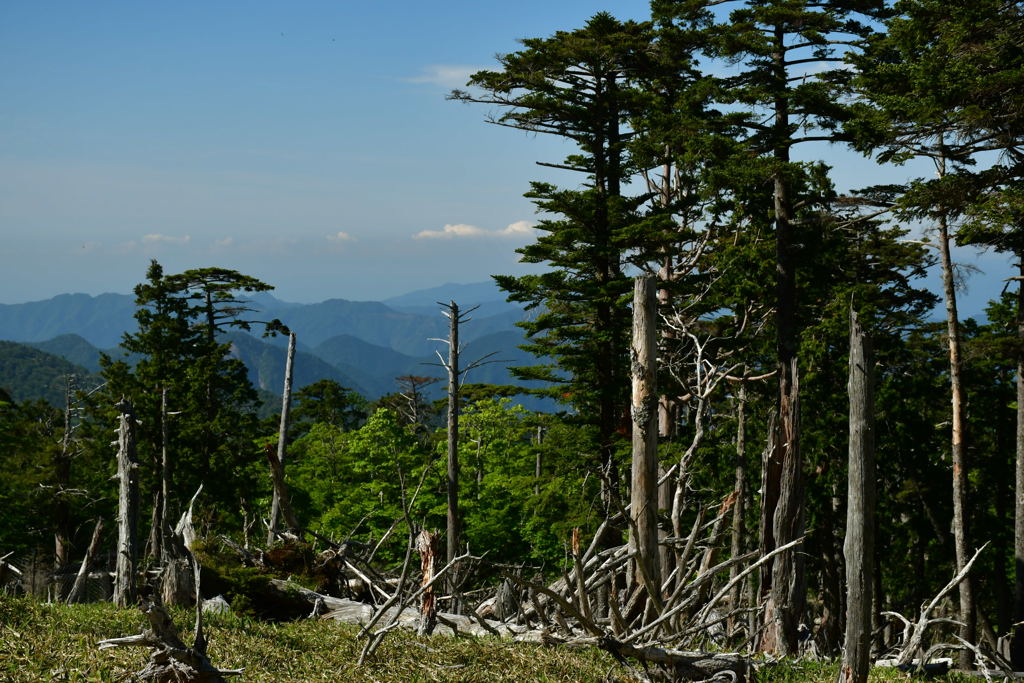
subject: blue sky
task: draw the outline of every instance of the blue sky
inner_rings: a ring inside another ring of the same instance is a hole
[[[0,113],[0,304],[36,300],[64,292],[128,292],[143,276],[150,257],[159,259],[169,271],[213,265],[234,268],[276,285],[278,297],[301,302],[335,298],[375,300],[447,282],[478,282],[495,273],[523,273],[513,250],[531,240],[532,205],[521,196],[532,179],[577,182],[534,164],[536,160],[559,161],[566,149],[554,141],[484,124],[486,109],[445,101],[445,94],[476,69],[494,66],[494,54],[516,50],[516,40],[580,27],[595,11],[606,10],[621,18],[645,18],[647,2],[523,1],[514,4],[481,2],[412,3],[301,2],[7,2],[0,6]],[[877,169],[868,161],[825,148],[841,188],[900,178],[906,171]],[[991,274],[974,297],[991,297],[989,280],[1006,269],[1003,256],[988,256],[977,263]]]

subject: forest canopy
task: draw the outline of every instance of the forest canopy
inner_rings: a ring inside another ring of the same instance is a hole
[[[289,334],[288,321],[258,321],[245,296],[273,287],[236,271],[212,267],[167,275],[155,260],[135,290],[138,330],[123,338],[124,357],[103,356],[101,390],[69,397],[67,411],[3,396],[0,402],[0,500],[9,514],[0,534],[0,552],[44,553],[59,574],[84,552],[93,519],[116,517],[111,434],[126,396],[137,418],[143,554],[155,566],[166,553],[164,527],[182,513],[201,483],[197,527],[247,546],[265,534],[279,464],[299,533],[322,542],[363,544],[392,570],[407,556],[407,529],[445,529],[453,486],[459,491],[460,546],[481,557],[477,581],[493,580],[512,565],[551,580],[573,565],[581,535],[598,548],[614,549],[635,533],[628,510],[638,414],[629,401],[636,373],[634,281],[649,276],[657,286],[656,453],[659,490],[651,493],[659,546],[627,580],[662,583],[629,617],[642,621],[688,583],[686,540],[715,520],[704,562],[754,553],[765,561],[729,594],[729,608],[754,615],[729,627],[729,642],[783,655],[796,655],[808,637],[822,653],[840,653],[847,604],[844,550],[850,422],[850,315],[871,339],[872,435],[875,444],[871,623],[881,648],[898,635],[881,621],[883,610],[911,615],[988,543],[957,594],[961,638],[1013,640],[1013,664],[1024,665],[1024,318],[1023,237],[1024,20],[1019,2],[851,2],[653,0],[649,21],[621,21],[603,12],[547,37],[533,37],[449,95],[500,127],[563,138],[574,150],[564,159],[538,161],[563,173],[563,182],[523,182],[540,216],[537,239],[518,251],[534,275],[494,275],[499,287],[529,312],[521,324],[536,362],[516,368],[518,379],[543,381],[530,391],[558,401],[555,412],[529,412],[506,386],[454,386],[446,403],[428,404],[421,391],[445,372],[400,377],[396,392],[373,403],[329,379],[296,392],[291,420],[258,419],[258,395],[225,339],[229,330]],[[993,295],[983,318],[960,319],[951,245],[990,247],[1020,267],[1020,279]],[[846,147],[885,165],[925,159],[936,173],[899,184],[837,192],[829,165],[802,152],[813,141]],[[457,437],[449,446],[444,409],[460,414]],[[935,268],[943,275],[941,292],[926,288],[923,277]]]

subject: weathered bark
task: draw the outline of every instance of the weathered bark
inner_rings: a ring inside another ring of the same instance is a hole
[[[961,359],[960,332],[953,269],[950,251],[950,237],[947,217],[943,213],[938,219],[939,245],[947,322],[948,347],[949,351],[952,423],[951,438],[953,505],[953,529],[956,563],[957,570],[962,570],[968,560],[968,531],[966,517],[968,493],[966,453],[964,438],[966,398],[961,377]],[[970,643],[974,643],[976,635],[976,621],[971,577],[967,576],[959,586],[959,619],[962,624],[959,637]],[[968,669],[973,666],[973,652],[967,649],[961,651],[959,663],[961,668]],[[940,161],[939,172],[941,176],[944,171],[944,164]]]
[[[632,440],[631,517],[630,549],[637,551],[636,561],[638,573],[645,574],[657,593],[650,598],[660,602],[661,566],[659,553],[657,517],[658,501],[658,469],[657,454],[658,420],[656,315],[655,283],[651,275],[636,277],[634,293],[631,357],[632,392]]]
[[[283,514],[286,523],[290,529],[297,531],[300,527],[290,502],[285,481],[285,465],[287,434],[289,423],[293,377],[293,368],[296,345],[296,336],[294,332],[289,332],[289,337],[279,430],[279,436],[276,457],[271,459],[271,468],[273,483],[273,498],[268,533],[268,546],[275,541],[278,530],[278,518]]]
[[[906,617],[894,612],[886,612],[885,615],[896,617],[904,623],[903,643],[902,648],[895,660],[895,665],[900,666],[909,664],[923,652],[924,637],[927,630],[930,626],[949,621],[941,618],[931,619],[931,613],[952,590],[963,582],[967,578],[974,563],[987,544],[985,544],[968,560],[949,583],[933,597],[931,601],[922,607],[921,613],[916,621],[912,623]]]
[[[1019,272],[1016,319],[1018,340],[1016,378],[1016,395],[1017,399],[1015,459],[1014,551],[1015,582],[1013,620],[1015,624],[1011,644],[1011,661],[1015,670],[1024,671],[1024,254],[1020,254]]]
[[[731,557],[738,557],[743,554],[745,542],[744,535],[745,500],[747,495],[746,470],[746,412],[747,392],[746,381],[740,381],[737,399],[737,426],[734,491],[735,495],[731,531]],[[732,610],[737,610],[740,606],[742,586],[738,582],[730,594],[730,606]],[[739,566],[734,566],[730,572],[730,580],[734,579],[739,570]]]
[[[118,540],[113,600],[116,605],[123,607],[134,605],[136,601],[137,530],[139,509],[138,466],[135,431],[136,425],[131,402],[125,398],[117,406],[120,411],[118,435],[117,476],[119,481],[118,524]]]
[[[674,585],[665,585],[675,568],[676,553],[671,545],[662,542],[671,535],[669,529],[664,526],[659,526],[658,533],[661,562],[661,575],[664,589],[668,592],[674,590]],[[658,507],[659,515],[672,510],[675,488],[674,490],[675,479],[667,474],[667,469],[659,465],[658,478],[661,483],[658,488]]]
[[[159,542],[157,556],[163,560],[166,556],[166,542],[165,535],[170,528],[169,513],[170,470],[169,449],[169,425],[168,396],[167,387],[163,386],[161,390],[161,439],[160,480],[159,518],[158,523]]]
[[[543,451],[541,447],[543,442],[544,433],[544,429],[542,425],[536,426],[535,451],[534,495],[539,497],[540,491],[540,487],[543,471]]]
[[[72,394],[73,390],[73,379],[71,375],[65,375],[65,404],[63,433],[59,452],[54,459],[55,490],[54,503],[55,532],[54,537],[54,569],[56,574],[62,574],[70,561],[70,547],[72,534],[71,515],[68,497],[71,475],[71,461],[73,454]],[[58,581],[58,600],[62,599],[61,592],[64,586]]]
[[[197,600],[192,567],[189,558],[168,558],[164,563],[160,579],[160,592],[162,604],[169,606],[191,606]]]
[[[153,503],[151,516],[150,535],[148,543],[149,556],[162,564],[168,560],[165,544],[169,526],[167,518],[168,509],[167,498],[169,489],[168,430],[168,414],[167,389],[165,385],[161,390],[161,410],[160,415],[161,447],[159,455],[154,461],[155,470],[159,477],[153,488]]]
[[[734,653],[713,653],[689,652],[657,647],[640,647],[608,637],[597,639],[596,646],[611,653],[618,659],[629,658],[641,661],[645,666],[654,665],[662,669],[667,680],[728,680],[740,683],[747,681],[753,667],[748,657]]]
[[[872,599],[874,560],[874,513],[875,497],[873,371],[874,360],[870,341],[859,322],[856,312],[850,309],[849,395],[849,437],[847,517],[844,550],[847,589],[844,652],[838,679],[839,683],[866,683],[870,664],[870,651],[872,627]]]
[[[97,551],[103,526],[102,519],[98,519],[92,535],[90,543],[82,562],[73,585],[67,596],[66,600],[67,604],[72,604],[78,599],[84,589],[86,581],[88,577],[90,565]]]
[[[778,425],[766,467],[761,536],[763,554],[803,536],[802,461],[800,451],[798,341],[795,237],[789,184],[783,170],[790,162],[789,142],[779,142],[772,151],[777,167],[772,180],[776,235],[776,340],[779,388],[778,401]],[[761,593],[766,594],[763,632],[759,648],[764,652],[782,655],[798,655],[797,630],[805,599],[804,563],[799,547],[793,551],[781,554],[762,573]],[[773,28],[775,51],[771,56],[778,83],[787,83],[786,50],[785,44],[786,28],[780,24]],[[791,139],[789,97],[780,94],[774,98],[774,127],[779,141]]]
[[[459,309],[457,303],[451,300],[447,306],[449,319],[448,360],[446,368],[448,372],[447,443],[447,534],[446,561],[450,564],[458,554],[460,542],[459,487],[458,437],[459,423]],[[454,587],[457,579],[453,574],[449,579],[449,585]]]
[[[197,628],[195,644],[190,648],[182,642],[170,616],[162,606],[147,601],[141,607],[151,625],[140,635],[102,640],[99,644],[100,649],[129,646],[142,646],[154,649],[145,668],[134,674],[133,679],[147,681],[193,683],[223,683],[225,676],[241,675],[241,670],[220,670],[213,666],[207,657],[205,640],[202,635],[201,627]]]
[[[436,597],[433,583],[436,559],[439,553],[438,540],[437,535],[425,529],[417,536],[417,550],[421,556],[421,566],[423,593],[421,597],[421,620],[418,631],[421,635],[430,635],[436,626],[437,618],[437,612]]]

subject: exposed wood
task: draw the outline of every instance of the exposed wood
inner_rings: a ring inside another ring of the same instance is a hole
[[[207,641],[204,634],[202,616],[202,600],[197,598],[195,606],[195,623],[193,644],[190,648],[183,643],[170,616],[162,605],[146,600],[140,605],[140,609],[147,615],[150,626],[140,634],[128,637],[107,639],[99,642],[99,649],[127,646],[144,646],[152,649],[147,665],[133,676],[134,680],[155,681],[162,683],[223,683],[225,676],[241,675],[242,670],[220,670],[212,665],[207,656]],[[175,529],[173,535],[168,538],[187,559],[191,565],[196,595],[200,595],[200,566],[191,551],[195,538],[195,533],[192,523],[193,506],[203,486],[200,486]]]
[[[738,389],[736,414],[737,418],[737,431],[735,449],[735,467],[734,490],[736,498],[733,508],[730,551],[731,557],[738,557],[743,553],[745,544],[745,503],[747,491],[746,475],[746,418],[747,386],[746,382],[741,382]],[[736,583],[730,595],[730,608],[735,611],[740,605],[742,584]],[[739,571],[739,567],[735,566],[730,573],[730,580],[734,578]],[[730,623],[730,632],[737,626]]]
[[[275,542],[278,532],[279,517],[283,514],[285,522],[292,532],[300,529],[289,498],[285,481],[285,463],[287,436],[289,423],[293,377],[293,369],[296,346],[296,336],[294,332],[289,331],[289,336],[279,429],[277,449],[275,458],[268,450],[268,457],[270,461],[273,485],[273,494],[268,533],[268,546]]]
[[[632,419],[631,516],[629,543],[631,550],[636,551],[634,561],[637,565],[637,573],[646,576],[655,593],[649,597],[660,602],[661,570],[657,521],[658,499],[658,473],[657,450],[658,427],[657,360],[657,314],[654,277],[648,274],[636,277],[634,291],[632,341],[630,350],[632,389],[631,415]]]
[[[56,574],[63,573],[70,561],[70,551],[72,532],[71,512],[68,497],[68,491],[71,487],[71,462],[74,454],[73,439],[73,407],[72,396],[74,388],[74,378],[70,374],[64,376],[65,384],[65,399],[63,433],[60,445],[60,452],[54,456],[54,481],[55,485],[54,506],[54,570]],[[64,585],[59,581],[57,585],[58,590],[57,599],[62,599],[61,592]]]
[[[103,640],[98,643],[100,649],[136,646],[153,648],[148,664],[142,670],[134,674],[134,680],[189,683],[212,683],[223,682],[225,676],[241,675],[242,670],[220,670],[212,665],[206,655],[205,644],[198,638],[193,647],[186,646],[182,641],[170,616],[162,606],[148,601],[139,607],[147,617],[150,625],[143,633],[137,635]]]
[[[804,524],[803,513],[802,459],[800,448],[798,339],[796,270],[798,265],[791,182],[785,169],[790,164],[790,148],[793,143],[788,88],[771,96],[774,115],[772,126],[775,142],[772,151],[775,164],[772,178],[776,250],[776,291],[775,300],[776,344],[778,379],[778,425],[772,437],[774,443],[766,465],[762,500],[761,551],[765,554],[802,536]],[[804,558],[798,548],[775,558],[762,572],[761,589],[765,604],[759,650],[776,655],[798,655],[797,632],[805,601]],[[779,83],[788,83],[786,39],[790,28],[780,20],[767,29],[765,38],[771,45],[771,71]]]
[[[874,515],[875,499],[873,354],[870,341],[851,305],[850,314],[849,377],[848,385],[849,405],[848,499],[844,552],[846,575],[846,625],[843,656],[838,677],[839,683],[866,683],[870,664],[870,643],[872,628],[872,601],[874,558]]]
[[[1016,354],[1016,403],[1015,474],[1014,535],[1014,552],[1015,582],[1013,616],[1013,626],[1010,657],[1015,670],[1024,671],[1024,254],[1018,254],[1020,276],[1018,280],[1016,322],[1016,328],[1018,344]]]
[[[896,658],[896,665],[901,666],[909,664],[914,660],[919,657],[923,647],[924,637],[929,627],[939,623],[948,623],[952,620],[931,617],[931,613],[944,598],[966,578],[975,561],[987,545],[981,547],[946,586],[935,595],[929,603],[924,606],[916,622],[911,622],[906,617],[894,612],[883,612],[887,616],[895,617],[904,624],[903,641],[900,652]]]
[[[736,683],[747,681],[753,669],[749,657],[736,653],[715,653],[689,652],[652,646],[638,647],[610,637],[604,637],[593,643],[598,647],[608,652],[621,661],[627,658],[639,660],[646,665],[655,665],[662,669],[668,680],[681,681],[730,680]]]
[[[197,565],[191,551],[195,538],[192,520],[195,503],[203,488],[201,484],[191,499],[187,508],[173,530],[168,528],[164,537],[164,561],[159,580],[159,588],[162,604],[166,606],[191,606],[200,600],[199,581],[195,574]]]
[[[459,484],[458,438],[459,424],[459,354],[460,350],[459,337],[460,311],[456,301],[451,301],[445,306],[449,320],[448,359],[445,368],[448,372],[447,415],[447,533],[446,562],[451,563],[458,553],[460,543]],[[453,592],[458,578],[453,575],[450,579],[449,585]]]
[[[459,399],[463,376],[471,370],[492,361],[493,352],[462,367],[460,357],[461,349],[459,340],[460,326],[471,319],[467,316],[480,306],[476,306],[462,311],[453,299],[447,303],[438,302],[449,321],[449,334],[447,339],[433,339],[448,344],[447,360],[438,352],[439,365],[445,369],[448,377],[447,406],[447,538],[446,564],[452,567],[459,552],[461,531],[461,516],[459,510],[459,476],[458,443],[460,403]],[[458,590],[459,578],[455,570],[448,577],[448,588],[453,597],[456,612],[461,610]]]
[[[170,560],[166,547],[166,536],[170,532],[168,499],[170,486],[168,393],[166,385],[160,388],[161,395],[160,414],[160,429],[161,437],[160,452],[154,459],[154,467],[157,474],[157,479],[153,487],[153,504],[152,508],[149,543],[149,556],[159,563],[165,563]]]
[[[194,604],[196,594],[193,578],[193,570],[188,559],[184,558],[169,558],[165,562],[161,572],[160,581],[160,594],[162,604],[169,606],[190,606]]]
[[[966,508],[968,504],[968,473],[964,435],[966,420],[966,398],[961,375],[962,371],[960,332],[950,241],[948,216],[941,212],[938,217],[938,241],[946,315],[950,374],[951,408],[951,437],[953,512],[953,530],[956,566],[961,571],[968,560],[968,531],[966,517]],[[959,619],[961,623],[960,638],[971,643],[975,642],[976,634],[975,610],[971,579],[968,575],[959,586]],[[966,649],[961,651],[959,664],[961,669],[970,669],[973,665],[973,653]],[[935,161],[937,174],[941,178],[946,175],[946,158],[941,154]],[[943,140],[940,135],[938,142],[941,148]]]
[[[494,620],[482,620],[487,626],[480,626],[481,619],[463,615],[439,612],[437,616],[438,623],[433,630],[434,635],[469,635],[481,637],[495,635],[495,631],[501,637],[530,642],[541,642],[543,638],[542,631]],[[327,605],[332,608],[320,618],[366,626],[375,615],[375,608],[371,605],[355,601],[342,599],[334,599]],[[399,612],[398,605],[388,607],[380,619],[386,622],[393,621],[398,627],[410,630],[419,630],[422,619],[422,611],[413,607],[404,607]]]
[[[88,549],[83,559],[73,585],[66,599],[67,604],[71,604],[78,600],[79,597],[84,589],[90,566],[97,551],[103,527],[102,519],[97,519]]]
[[[421,600],[421,620],[418,630],[420,634],[427,635],[431,634],[436,626],[437,618],[437,612],[436,595],[432,583],[434,576],[436,559],[439,553],[438,540],[437,535],[424,528],[417,537],[417,550],[421,556],[421,570],[422,578],[421,585],[425,587]]]
[[[123,398],[117,405],[120,412],[118,433],[117,478],[119,482],[118,520],[118,539],[113,600],[118,606],[125,607],[134,605],[136,601],[137,530],[139,509],[139,500],[138,463],[136,449],[136,422],[130,400]]]

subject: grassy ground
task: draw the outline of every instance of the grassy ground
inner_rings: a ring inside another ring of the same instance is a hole
[[[371,663],[356,669],[362,642],[356,638],[357,628],[319,620],[307,620],[284,624],[272,624],[233,615],[210,615],[206,621],[210,660],[223,668],[245,668],[245,674],[236,680],[248,682],[299,681],[633,681],[627,670],[602,651],[510,643],[493,639],[420,638],[400,631],[391,633]],[[101,639],[138,634],[146,620],[138,610],[122,610],[106,604],[68,606],[47,604],[0,595],[0,681],[22,682],[51,681],[121,681],[144,666],[149,654],[146,648],[97,649],[96,644]],[[798,683],[835,680],[835,664],[797,663],[763,672],[758,680]],[[186,642],[190,642],[191,614],[177,610],[173,614]],[[873,674],[872,682],[907,680],[905,675],[892,672]]]

